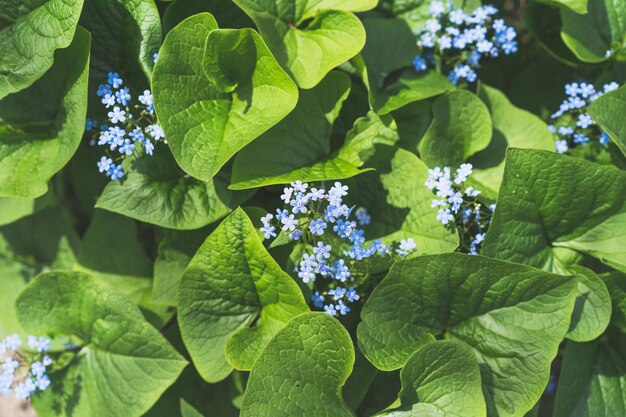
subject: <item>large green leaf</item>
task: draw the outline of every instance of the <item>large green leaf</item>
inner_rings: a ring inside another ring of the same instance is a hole
[[[492,119],[493,129],[491,141],[487,147],[473,156],[470,160],[474,167],[474,171],[471,177],[476,186],[485,196],[496,199],[497,195],[503,177],[506,149],[509,147],[554,150],[554,139],[547,126],[540,118],[527,111],[514,106],[502,92],[485,84],[481,84],[478,94],[489,110]]]
[[[178,320],[184,342],[199,373],[208,382],[221,381],[229,375],[233,368],[248,370],[256,358],[267,344],[289,319],[309,309],[295,281],[281,269],[265,249],[253,225],[243,210],[238,209],[224,220],[202,245],[187,267],[181,280],[178,293],[179,309]]]
[[[221,219],[250,197],[252,192],[235,192],[228,190],[228,170],[224,169],[206,182],[188,176],[179,168],[168,149],[158,146],[154,156],[143,156],[130,163],[127,176],[123,181],[111,181],[106,187],[96,203],[97,207],[121,214],[146,222],[168,228],[184,230],[196,229]]]
[[[357,334],[360,348],[376,367],[387,370],[400,368],[417,348],[439,335],[462,342],[472,349],[480,365],[483,389],[489,414],[504,417],[523,416],[539,399],[548,381],[551,363],[568,329],[576,292],[576,281],[573,277],[553,274],[529,267],[477,256],[453,253],[419,257],[395,263],[385,279],[377,286],[363,308]]]
[[[252,369],[242,404],[241,417],[292,417],[296,416],[319,417],[354,417],[338,393],[350,374],[355,358],[354,350],[349,334],[337,320],[322,313],[306,313],[294,318],[273,338],[254,365]]]
[[[186,19],[168,34],[161,50],[154,73],[153,86],[156,111],[174,156],[185,172],[204,181],[210,180],[235,153],[285,117],[296,105],[298,94],[297,89],[289,77],[280,67],[257,33],[250,29],[218,29],[215,20],[210,14],[202,13]]]
[[[445,94],[436,99],[432,107],[433,121],[419,144],[420,157],[430,166],[448,166],[457,167],[471,156],[484,149],[488,146],[492,137],[492,123],[489,110],[477,96],[466,90],[457,90]]]
[[[55,63],[45,75],[29,87],[0,101],[0,196],[12,196],[32,198],[46,194],[48,180],[67,163],[77,148],[84,132],[87,101],[88,70],[90,38],[85,30],[77,30],[74,40],[68,48],[60,50],[55,54]]]
[[[52,387],[35,398],[35,407],[40,417],[103,417],[116,416],[139,417],[155,403],[163,392],[176,380],[187,363],[155,328],[145,321],[139,309],[123,296],[102,286],[91,276],[78,272],[48,272],[40,275],[25,288],[16,301],[17,316],[24,328],[34,334],[71,335],[78,337],[84,344],[65,369],[51,373]]]
[[[161,328],[173,315],[173,311],[168,311],[167,307],[155,305],[151,302],[153,285],[152,277],[153,273],[152,262],[142,246],[139,237],[135,221],[129,218],[101,210],[95,210],[90,224],[83,237],[77,261],[76,270],[86,272],[108,287],[124,295],[139,306],[151,323]]]
[[[296,181],[324,181],[349,178],[363,172],[361,168],[374,142],[380,137],[394,135],[393,131],[388,125],[392,123],[390,117],[383,120],[373,113],[356,121],[352,129],[348,133],[342,147],[333,152],[331,148],[331,135],[333,124],[350,89],[350,79],[340,72],[332,72],[313,89],[303,91],[296,109],[281,122],[261,137],[242,150],[236,157],[233,169],[230,189],[242,189],[277,184],[284,184]]]
[[[66,214],[54,208],[47,208],[13,223],[0,228],[0,335],[7,335],[13,333],[19,333],[24,335],[23,330],[18,324],[14,309],[15,300],[20,292],[32,278],[41,272],[51,268],[58,269],[71,269],[75,262],[75,254],[78,250],[78,237],[68,224],[65,218]]]
[[[92,35],[91,66],[92,70],[91,77],[99,83],[105,82],[108,71],[121,72],[125,77],[141,71],[150,80],[154,63],[153,54],[158,51],[162,41],[162,29],[158,10],[153,0],[85,0],[84,10],[80,20],[81,25],[90,31]]]
[[[452,251],[457,248],[459,242],[456,230],[443,225],[436,218],[436,209],[431,208],[432,193],[424,184],[428,176],[428,167],[418,158],[410,152],[387,145],[376,145],[374,155],[365,166],[376,170],[356,177],[350,185],[354,192],[350,203],[364,207],[371,213],[371,224],[365,228],[368,239],[381,239],[387,244],[409,238],[413,238],[417,245],[417,254],[432,254]]]
[[[588,108],[588,112],[604,131],[606,131],[622,152],[626,155],[626,125],[624,122],[624,114],[626,111],[626,85],[617,90],[604,95],[592,103]]]
[[[401,372],[402,388],[400,395],[401,406],[396,410],[381,413],[380,417],[486,417],[486,405],[482,393],[481,377],[477,360],[472,350],[462,343],[450,340],[429,343],[421,347],[408,359]]]
[[[554,417],[609,417],[626,415],[626,364],[623,353],[623,345],[613,344],[606,340],[602,340],[583,344],[569,343],[566,348],[560,375],[555,406]]]
[[[581,14],[566,8],[561,8],[561,15],[562,23],[561,36],[564,42],[579,59],[585,62],[596,63],[604,61],[609,58],[607,52],[616,55],[624,55],[624,47],[626,47],[626,5],[623,1],[607,0],[588,0],[585,14]]]
[[[224,27],[235,28],[254,27],[254,24],[249,18],[240,8],[231,1],[217,0],[174,0],[166,9],[163,18],[163,24],[164,30],[168,31],[185,19],[195,14],[206,12],[210,13],[215,17],[216,21]]]
[[[483,255],[525,264],[548,270],[558,270],[558,262],[554,248],[563,247],[587,253],[614,267],[626,270],[626,253],[623,249],[626,245],[626,173],[614,167],[597,164],[580,159],[543,151],[511,149],[507,152],[505,172],[494,216],[482,248]]]
[[[56,50],[68,47],[72,43],[84,0],[29,0],[27,1],[3,1],[0,6],[0,99],[28,87],[48,71],[55,61],[54,55]],[[77,65],[81,65],[81,53],[76,55]],[[5,27],[2,23],[9,23]]]
[[[612,271],[608,273],[602,274],[601,277],[608,289],[612,300],[612,309],[611,326],[619,329],[622,333],[626,333],[626,274],[618,271]]]
[[[360,21],[352,12],[365,11],[376,6],[377,0],[306,0],[302,1],[292,0],[232,0],[249,15],[256,24],[261,34],[280,63],[301,88],[308,89],[313,87],[325,77],[328,72],[356,55],[362,48],[365,42],[365,32]]]

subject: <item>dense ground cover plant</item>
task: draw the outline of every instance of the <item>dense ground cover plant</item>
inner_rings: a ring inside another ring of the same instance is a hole
[[[28,401],[40,417],[358,417],[381,416],[524,417],[626,417],[626,86],[626,5],[610,0],[444,0],[40,0],[0,4],[0,395]]]

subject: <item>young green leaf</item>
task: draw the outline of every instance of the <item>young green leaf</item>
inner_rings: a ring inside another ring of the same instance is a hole
[[[78,272],[49,272],[40,275],[23,290],[16,302],[17,316],[23,327],[34,334],[66,335],[79,337],[83,345],[65,369],[51,374],[52,387],[35,398],[35,407],[40,417],[103,417],[116,416],[139,417],[151,407],[165,390],[176,380],[187,363],[155,328],[145,321],[139,309],[130,301],[118,293],[105,288],[89,275]]]
[[[626,415],[626,392],[623,388],[626,384],[626,362],[623,355],[623,350],[617,342],[613,343],[607,340],[585,343],[568,343],[565,352],[559,380],[554,412],[554,417],[609,417]]]
[[[241,409],[241,417],[289,417],[306,415],[308,417],[354,417],[338,393],[350,374],[355,358],[352,342],[347,331],[336,319],[322,313],[306,313],[293,318],[269,343],[252,368]]]
[[[477,360],[472,350],[463,343],[451,340],[431,342],[423,346],[410,356],[400,373],[402,381],[402,388],[400,395],[401,406],[397,409],[378,414],[382,417],[487,417],[486,405],[482,393],[481,377]]]
[[[554,247],[563,247],[587,253],[616,268],[626,270],[626,253],[622,249],[626,244],[626,173],[614,167],[592,163],[581,159],[543,151],[511,149],[507,153],[505,171],[496,210],[481,252],[485,256],[521,263],[548,270],[556,270]]]
[[[409,238],[413,238],[417,245],[417,254],[432,254],[453,251],[459,244],[458,234],[454,229],[444,226],[436,218],[436,210],[431,207],[432,192],[423,184],[428,177],[428,167],[418,158],[410,152],[387,145],[376,145],[374,155],[365,166],[376,170],[356,177],[352,188],[358,191],[350,203],[366,208],[371,214],[371,223],[365,229],[369,239],[381,239],[387,244]]]
[[[202,13],[186,19],[168,34],[160,51],[153,78],[155,108],[173,154],[181,168],[190,175],[204,181],[209,181],[235,153],[285,117],[296,105],[298,94],[297,89],[289,77],[280,67],[257,33],[250,29],[218,29],[215,20],[210,14]]]
[[[470,160],[474,168],[471,178],[476,184],[476,188],[481,190],[482,194],[490,198],[496,198],[503,177],[506,150],[508,147],[540,149],[549,151],[554,150],[554,140],[545,122],[531,113],[514,106],[502,92],[485,84],[481,84],[478,95],[489,110],[493,124],[493,131],[491,140],[487,148],[473,155]]]
[[[54,204],[55,197],[51,188],[47,193],[40,197],[34,199],[14,197],[0,197],[0,227],[14,222],[20,219],[36,213],[41,210]]]
[[[112,211],[145,222],[172,229],[187,230],[200,228],[221,219],[249,198],[253,192],[235,192],[228,190],[228,170],[224,169],[206,182],[185,175],[176,163],[168,149],[161,148],[152,156],[143,156],[128,163],[128,174],[123,181],[110,181],[96,203],[96,207]]]
[[[41,0],[36,2],[14,1],[3,1],[0,13],[0,22],[6,18],[8,26],[0,25],[0,99],[30,86],[50,69],[55,61],[55,52],[59,49],[67,48],[72,42],[83,5],[83,0]],[[82,55],[79,51],[75,57],[78,66],[81,66]]]
[[[362,48],[365,42],[365,32],[359,19],[351,12],[366,11],[376,6],[377,0],[307,0],[303,1],[291,0],[232,0],[247,13],[256,24],[262,36],[280,63],[302,89],[312,88],[318,83],[334,68],[355,56]]]
[[[554,6],[563,6],[568,8],[572,11],[579,14],[587,14],[587,6],[588,0],[538,0],[539,2]]]
[[[217,382],[227,377],[234,368],[248,371],[256,358],[267,344],[289,319],[308,310],[307,305],[297,285],[291,277],[282,270],[265,249],[253,225],[243,210],[237,209],[208,237],[186,268],[179,287],[178,296],[179,315],[178,320],[184,342],[199,373],[207,382]]]
[[[445,94],[436,99],[432,107],[433,121],[419,144],[419,152],[422,159],[428,166],[448,166],[457,167],[471,156],[484,149],[489,145],[492,137],[492,123],[488,108],[483,103],[477,96],[466,90],[457,90]]]
[[[593,120],[599,124],[603,130],[607,132],[611,138],[626,156],[626,126],[623,121],[623,116],[626,111],[626,87],[622,87],[617,90],[604,95],[592,103],[588,109],[588,113],[592,116]]]
[[[58,51],[55,55],[55,62],[51,69],[33,84],[24,90],[0,100],[0,179],[0,196],[13,196],[27,198],[33,198],[45,194],[48,189],[47,181],[67,163],[78,147],[84,131],[87,100],[90,36],[86,31],[78,29],[70,47]]]
[[[479,363],[482,377],[482,387],[489,415],[521,417],[538,401],[548,381],[551,363],[568,329],[576,292],[576,281],[574,277],[557,275],[525,266],[477,256],[450,253],[441,255],[423,256],[395,263],[387,276],[375,289],[363,308],[357,334],[360,348],[375,366],[384,370],[398,369],[403,366],[412,353],[438,335],[461,342],[471,348]]]

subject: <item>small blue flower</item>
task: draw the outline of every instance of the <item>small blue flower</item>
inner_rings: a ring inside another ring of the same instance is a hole
[[[347,290],[346,294],[346,298],[347,298],[349,302],[354,302],[360,299],[360,297],[359,295],[353,287],[351,287]]]
[[[317,243],[317,247],[313,247],[313,251],[316,256],[316,259],[319,261],[330,258],[330,253],[331,249],[332,249],[330,245],[327,245],[320,241],[320,242]]]
[[[119,152],[128,156],[132,154],[135,148],[135,146],[129,139],[125,139],[123,143],[121,144],[119,148]]]
[[[294,230],[299,223],[299,221],[295,219],[293,214],[286,216],[281,216],[280,222],[282,223],[281,229],[284,231],[294,231]]]
[[[601,136],[599,140],[599,143],[606,146],[609,143],[610,139],[609,135],[606,132],[602,131]]]
[[[352,230],[351,223],[340,219],[341,220],[337,220],[337,224],[333,227],[333,231],[336,232],[339,237],[344,238],[348,237],[351,234]]]
[[[97,96],[102,97],[106,96],[107,95],[112,95],[112,91],[110,85],[106,84],[100,84],[97,91]]]
[[[568,143],[567,140],[556,140],[555,143],[555,151],[560,154],[562,154],[568,151],[569,149]]]
[[[345,261],[342,259],[340,259],[334,262],[334,273],[335,279],[341,282],[345,282],[349,277],[350,279],[351,274],[349,271],[348,266],[345,265]]]
[[[318,292],[316,291],[312,296],[312,301],[315,307],[320,308],[322,308],[324,304],[325,297]]]
[[[124,106],[127,106],[129,101],[131,100],[130,90],[126,87],[121,89],[115,93],[116,99],[116,101],[120,104]]]
[[[97,128],[98,126],[98,122],[92,119],[88,118],[86,119],[85,130],[88,132],[93,130]]]
[[[342,300],[339,300],[335,308],[341,315],[345,315],[352,310],[348,306],[344,304]]]
[[[331,304],[327,305],[324,305],[324,313],[325,313],[333,317],[337,315],[335,308],[335,306]]]
[[[114,89],[118,89],[123,83],[123,80],[120,78],[118,73],[113,72],[109,72],[108,75],[108,84],[114,88]]]
[[[123,169],[121,165],[111,164],[111,165],[108,171],[107,170],[107,175],[114,181],[119,179],[123,177],[124,175]]]
[[[359,207],[355,212],[355,216],[360,226],[365,226],[369,225],[371,221],[371,217],[367,211],[364,207]]]
[[[112,159],[105,156],[102,156],[100,160],[97,164],[99,171],[99,172],[103,173],[104,172],[108,172],[110,168],[113,163]]]
[[[114,107],[112,111],[108,112],[108,116],[112,123],[116,124],[122,122],[122,123],[126,121],[127,120],[126,113],[126,112],[117,107],[118,106]]]
[[[317,235],[323,235],[324,231],[327,227],[327,225],[322,219],[319,219],[312,221],[309,226],[309,228],[312,234]]]

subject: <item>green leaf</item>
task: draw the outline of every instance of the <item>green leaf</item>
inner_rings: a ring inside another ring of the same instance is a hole
[[[474,167],[471,178],[475,185],[486,197],[496,199],[504,171],[505,156],[507,147],[540,149],[549,151],[554,150],[554,139],[547,126],[540,118],[527,111],[521,109],[513,105],[502,92],[485,84],[481,84],[478,94],[489,110],[493,125],[493,129],[491,141],[487,147],[473,156],[470,160]]]
[[[484,149],[488,146],[492,137],[492,124],[489,110],[477,96],[465,90],[457,90],[444,94],[435,100],[432,107],[433,121],[419,144],[419,152],[422,159],[428,166],[448,166],[457,167],[471,156]]]
[[[564,7],[568,8],[572,11],[579,14],[587,14],[587,0],[538,0],[538,2],[543,3],[554,6]]]
[[[92,69],[90,76],[99,83],[103,83],[107,78],[107,73],[111,71],[133,76],[137,73],[143,73],[147,79],[151,78],[154,63],[153,54],[158,51],[162,41],[162,32],[159,12],[153,0],[86,0],[83,13],[79,23],[93,35],[93,46],[91,51]]]
[[[579,266],[573,266],[568,268],[567,273],[578,276],[578,294],[575,304],[569,331],[566,337],[571,340],[578,342],[585,342],[593,340],[599,337],[606,329],[610,322],[612,310],[611,305],[611,299],[607,287],[599,276],[589,269]]]
[[[462,343],[451,340],[428,343],[417,350],[407,361],[401,372],[402,387],[400,398],[402,406],[395,410],[381,413],[380,417],[467,417],[486,417],[486,406],[482,393],[481,377],[477,360],[472,350]]]
[[[431,18],[429,10],[430,6],[430,1],[426,0],[381,0],[378,8],[391,15],[405,20],[412,30],[419,30],[424,28],[425,21]],[[446,3],[451,4],[452,9],[461,8],[466,12],[471,12],[476,8],[482,5],[480,0],[451,0]]]
[[[56,51],[67,47],[72,43],[83,4],[83,0],[39,0],[37,1],[20,1],[2,2],[2,9],[0,13],[0,20],[5,20],[10,24],[4,27],[0,25],[0,99],[26,88],[31,85],[48,71],[56,60],[54,56]],[[76,55],[77,65],[81,66],[81,54]]]
[[[69,226],[64,214],[52,208],[47,208],[13,223],[0,228],[0,335],[19,333],[25,337],[23,329],[18,324],[14,309],[15,300],[20,292],[32,278],[41,272],[50,268],[65,269],[71,269],[75,262],[75,254],[78,249],[78,237]]]
[[[174,0],[166,9],[163,18],[163,26],[165,31],[168,32],[186,18],[199,13],[206,12],[212,14],[219,23],[226,27],[235,28],[254,27],[254,23],[250,19],[240,8],[231,1],[215,0]]]
[[[548,270],[559,270],[553,247],[563,247],[587,253],[616,268],[626,270],[626,253],[622,249],[626,244],[626,173],[614,167],[592,163],[581,159],[543,151],[508,149],[504,177],[496,209],[481,252],[485,256],[521,263]]]
[[[532,84],[550,82],[550,67],[562,63],[574,67],[580,62],[564,42],[559,31],[554,28],[561,28],[562,22],[561,15],[559,9],[539,2],[529,2],[523,11],[525,25],[530,33],[549,54],[559,62],[552,61],[538,60],[530,64],[527,68],[537,67],[537,69],[533,68],[533,71],[537,71],[540,75],[534,78],[533,82],[520,83],[520,89],[525,89],[521,92],[533,97],[533,105],[537,105],[537,97],[551,92],[549,90],[555,87],[559,88],[559,94],[549,94],[550,97],[561,98],[562,92],[562,73],[558,77],[558,86],[553,83],[550,83],[550,88],[537,90],[532,88]],[[551,109],[559,106],[560,101],[553,104]],[[533,110],[526,105],[526,109]],[[559,72],[563,68],[559,66]]]
[[[107,287],[119,292],[138,305],[152,324],[160,328],[173,316],[173,312],[162,306],[156,305],[151,302],[153,269],[151,261],[141,244],[135,221],[126,217],[100,210],[96,210],[90,224],[83,237],[75,269],[89,274]]]
[[[178,320],[184,342],[199,373],[208,382],[221,381],[229,375],[233,368],[249,370],[256,358],[267,344],[289,319],[309,309],[297,285],[291,277],[283,271],[267,252],[247,215],[239,208],[232,214],[226,218],[202,245],[185,270],[178,292],[179,309]]]
[[[51,69],[31,86],[0,101],[0,179],[0,196],[11,196],[27,198],[38,197],[46,193],[48,180],[67,163],[77,148],[84,132],[87,101],[87,90],[90,37],[85,30],[77,30],[74,40],[68,48],[58,51],[55,55],[55,62]]]
[[[296,105],[298,94],[297,89],[289,77],[280,67],[257,33],[249,29],[218,29],[214,19],[210,14],[202,13],[186,19],[168,34],[161,49],[153,77],[155,108],[173,154],[181,168],[190,175],[204,181],[210,180],[233,155],[286,116]]]
[[[304,415],[308,417],[354,417],[338,393],[350,374],[355,357],[351,339],[344,327],[335,319],[322,313],[306,313],[293,318],[271,341],[253,366],[243,400],[240,417],[290,417]]]
[[[428,176],[428,167],[418,158],[410,152],[387,145],[376,145],[374,155],[365,166],[376,170],[356,177],[350,185],[355,192],[351,203],[366,208],[371,214],[371,224],[365,227],[367,239],[380,239],[387,244],[411,237],[417,243],[417,254],[432,254],[452,251],[457,248],[459,242],[456,230],[446,227],[436,220],[436,210],[431,207],[432,193],[424,184]]]
[[[313,89],[303,91],[296,109],[276,126],[240,152],[235,159],[230,189],[243,189],[278,184],[286,184],[299,180],[306,182],[335,180],[348,178],[364,172],[361,168],[373,144],[379,137],[394,134],[389,125],[393,122],[389,117],[383,120],[373,113],[356,121],[352,129],[348,133],[342,147],[333,152],[331,148],[331,135],[333,124],[350,89],[350,80],[346,75],[338,72],[332,72]]]
[[[553,274],[525,266],[477,256],[451,253],[449,254],[423,256],[395,263],[387,276],[375,289],[363,308],[357,334],[360,348],[372,363],[380,369],[387,370],[400,368],[417,348],[439,335],[462,342],[472,349],[480,365],[483,388],[489,415],[506,416],[523,416],[539,399],[548,381],[551,363],[568,328],[576,294],[576,280],[572,277]]]
[[[626,362],[623,355],[623,349],[606,341],[596,341],[582,344],[568,343],[566,348],[560,375],[554,413],[554,417],[609,417],[626,415],[626,392],[623,388],[626,384]]]
[[[588,0],[588,4],[584,15],[565,8],[561,8],[561,15],[562,23],[561,36],[564,42],[576,56],[579,59],[585,62],[594,63],[602,62],[608,60],[607,52],[613,55],[623,55],[626,44],[626,3],[621,1],[605,0]]]
[[[165,339],[160,333],[145,321],[138,308],[123,296],[100,285],[94,278],[79,272],[48,272],[40,275],[23,290],[16,302],[17,317],[24,328],[34,334],[73,335],[83,341],[84,345],[65,369],[51,374],[52,387],[35,398],[35,407],[39,416],[72,417],[101,417],[115,415],[133,417],[139,417],[152,406],[169,385],[175,381],[187,363]]]
[[[32,215],[53,204],[55,199],[54,193],[50,189],[47,193],[40,197],[34,199],[14,197],[0,197],[0,227],[14,222],[22,218]]]
[[[588,111],[596,123],[598,123],[602,129],[608,133],[611,138],[626,156],[626,126],[623,121],[623,116],[626,109],[626,87],[622,87],[617,90],[606,94],[596,100],[589,106]]]
[[[302,89],[312,88],[324,78],[331,70],[353,57],[362,49],[365,42],[365,32],[359,19],[351,12],[366,11],[376,6],[377,0],[307,0],[303,1],[291,0],[232,0],[247,13],[256,24],[262,36],[280,63]]]
[[[168,149],[160,147],[153,156],[143,156],[130,163],[126,178],[122,181],[111,181],[106,187],[96,203],[96,207],[101,208],[163,227],[182,230],[196,229],[221,219],[249,198],[252,192],[235,192],[228,190],[228,169],[221,170],[217,175],[205,182],[188,176],[179,168]]]

